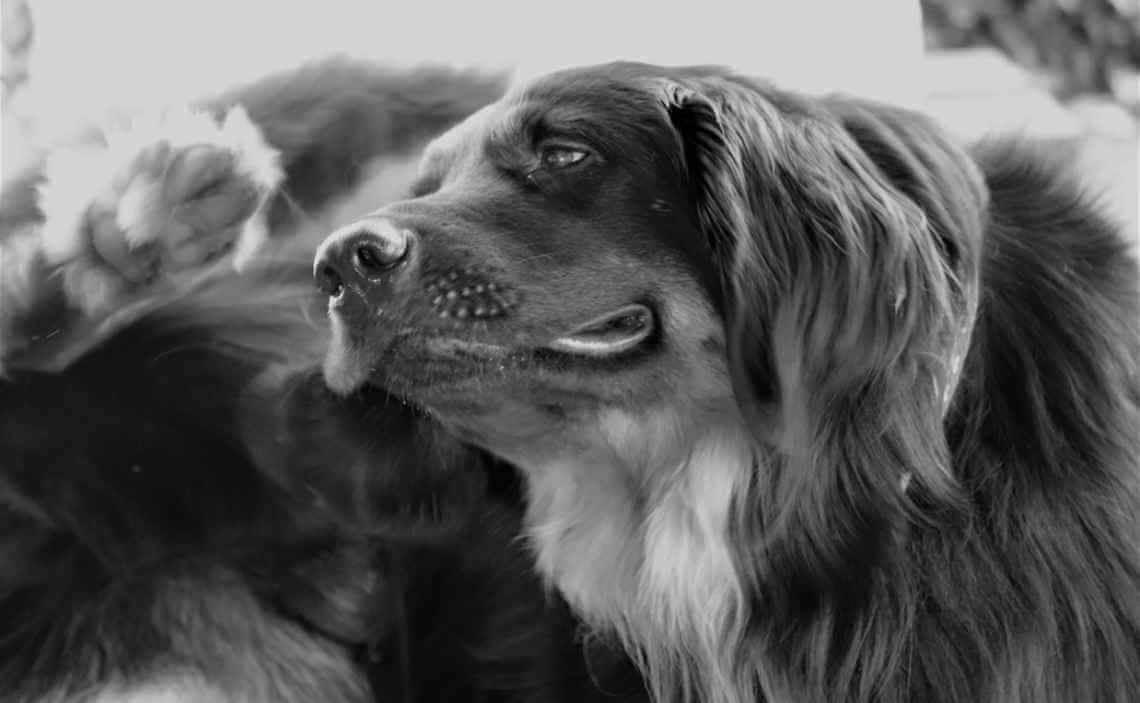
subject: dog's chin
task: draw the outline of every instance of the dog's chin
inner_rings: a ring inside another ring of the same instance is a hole
[[[324,360],[322,369],[325,382],[329,389],[338,395],[347,396],[364,386],[374,374],[376,360],[367,340],[339,317],[334,315],[330,317],[332,338]]]
[[[348,396],[360,389],[369,381],[372,374],[370,365],[358,349],[353,349],[347,346],[335,345],[327,352],[323,365],[323,373],[326,384],[331,391],[342,396]]]

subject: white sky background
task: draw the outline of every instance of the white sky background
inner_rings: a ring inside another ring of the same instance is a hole
[[[842,89],[905,101],[916,95],[915,75],[923,44],[918,0],[572,0],[566,2],[383,0],[31,0],[36,26],[35,48],[30,69],[38,104],[67,112],[103,105],[178,100],[333,51],[411,64],[427,60],[518,69],[522,75],[560,66],[624,58],[665,63],[715,63],[766,76],[805,90]]]

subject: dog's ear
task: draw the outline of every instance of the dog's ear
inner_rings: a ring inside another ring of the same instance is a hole
[[[972,287],[977,276],[983,223],[980,219],[988,204],[988,193],[979,167],[957,144],[953,143],[931,119],[911,111],[883,104],[832,95],[820,104],[834,117],[891,188],[919,208],[927,220],[929,236],[950,268],[954,278],[966,288]]]
[[[984,192],[972,162],[930,125],[910,113],[844,100],[809,100],[740,79],[720,77],[667,85],[662,95],[675,130],[698,221],[720,270],[730,372],[740,407],[755,436],[765,470],[758,472],[742,521],[764,553],[751,561],[799,572],[805,592],[848,589],[852,569],[876,562],[877,550],[889,548],[892,533],[910,518],[930,517],[930,506],[951,506],[960,498],[949,468],[942,419],[960,367],[973,314]]]

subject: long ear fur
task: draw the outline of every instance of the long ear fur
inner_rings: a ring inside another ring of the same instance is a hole
[[[867,591],[899,577],[888,570],[907,520],[949,518],[962,497],[951,474],[942,421],[968,341],[973,318],[985,192],[974,164],[915,114],[848,100],[810,101],[735,78],[716,77],[668,87],[666,103],[680,139],[700,225],[721,270],[730,367],[739,405],[755,436],[759,466],[748,496],[740,496],[735,525],[740,570],[762,612],[770,657],[804,674],[824,691],[842,672],[810,670],[824,659],[854,668],[851,644],[866,634],[855,631],[854,611]],[[812,639],[791,637],[804,623],[829,619],[824,652],[791,651],[788,644]],[[874,681],[874,671],[857,674],[860,682]],[[780,681],[766,681],[770,694],[780,691]]]

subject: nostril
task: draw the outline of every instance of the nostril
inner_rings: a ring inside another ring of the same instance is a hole
[[[331,297],[338,297],[343,291],[344,287],[344,283],[342,278],[338,271],[330,264],[326,264],[318,268],[317,279],[317,283],[320,290],[325,294]]]
[[[354,255],[354,264],[360,272],[364,275],[374,274],[382,272],[394,263],[390,258],[385,256],[383,252],[375,245],[368,243],[361,243],[355,248]]]
[[[352,250],[352,263],[357,273],[368,279],[374,279],[400,263],[405,258],[408,248],[407,238],[401,233],[394,233],[384,238],[369,236],[356,243]]]

